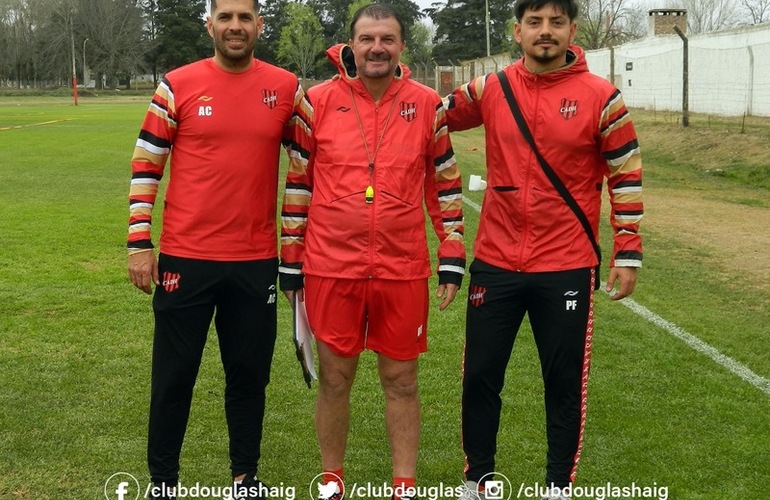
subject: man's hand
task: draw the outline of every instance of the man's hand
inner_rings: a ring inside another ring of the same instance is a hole
[[[453,301],[460,287],[456,284],[448,283],[446,284],[442,284],[438,286],[436,296],[440,298],[443,297],[443,300],[439,306],[439,309],[442,311],[448,307]]]
[[[634,267],[612,267],[610,271],[606,285],[605,291],[610,294],[614,287],[615,281],[619,279],[619,289],[616,293],[611,295],[612,300],[620,300],[632,294],[635,288],[637,277],[637,272],[638,268]]]
[[[133,285],[147,294],[151,294],[152,290],[151,284],[160,285],[158,270],[158,263],[154,251],[150,250],[129,255],[128,262],[128,271],[129,277]]]
[[[284,294],[288,300],[292,308],[294,308],[295,301],[294,299],[295,295],[300,302],[304,302],[304,289],[300,289],[296,290],[284,290]]]

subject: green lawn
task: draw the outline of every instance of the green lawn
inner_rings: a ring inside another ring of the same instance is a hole
[[[77,108],[67,99],[0,98],[0,455],[0,499],[103,499],[104,482],[116,472],[130,473],[146,484],[145,452],[152,325],[150,298],[134,289],[127,280],[125,246],[130,156],[148,100],[81,101]],[[770,482],[770,397],[626,308],[599,293],[586,440],[577,486],[666,486],[672,499],[761,499]],[[634,300],[704,341],[766,379],[770,377],[770,310],[767,298],[709,268],[702,250],[680,244],[671,234],[645,233],[645,265]],[[430,350],[421,360],[423,423],[418,479],[420,485],[460,485],[464,458],[460,447],[459,412],[465,289],[449,310],[439,313],[435,301],[430,320]],[[320,461],[313,427],[314,391],[306,389],[292,348],[288,303],[279,302],[279,336],[268,399],[261,477],[270,484],[295,487],[297,499],[309,499],[308,484],[318,471]],[[509,369],[497,469],[517,487],[542,482],[545,457],[542,387],[531,332],[522,330]],[[216,338],[212,332],[203,361],[182,459],[182,482],[224,486],[229,480],[226,431],[222,404],[223,382]],[[346,469],[347,482],[390,482],[390,463],[374,356],[364,355],[354,390],[352,427]],[[479,130],[452,136],[464,176],[483,173],[483,134]],[[466,206],[466,230],[469,253],[479,214]],[[676,176],[683,189],[700,174],[683,169]],[[664,174],[666,163],[650,166],[651,185]],[[609,231],[603,228],[603,248],[610,248]],[[481,204],[481,192],[465,194]],[[735,183],[724,178],[726,191]]]

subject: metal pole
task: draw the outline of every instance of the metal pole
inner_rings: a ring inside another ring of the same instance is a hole
[[[486,54],[488,58],[490,55],[490,21],[489,4],[489,0],[485,0],[485,15],[486,37]]]
[[[614,46],[611,45],[609,48],[610,52],[610,77],[609,79],[612,84],[617,86],[617,83],[615,81],[615,57]]]
[[[682,123],[683,127],[689,127],[689,74],[688,39],[678,26],[674,26],[674,30],[683,41],[683,88],[682,95],[683,99],[682,106]]]
[[[86,44],[89,40],[89,38],[86,38],[83,43],[83,78],[84,90],[87,86],[88,82],[87,74],[86,57],[86,52],[85,50]]]
[[[73,93],[74,103],[76,107],[78,104],[78,92],[77,88],[76,65],[76,58],[74,36],[74,28],[71,33],[71,41],[72,63],[72,79]]]

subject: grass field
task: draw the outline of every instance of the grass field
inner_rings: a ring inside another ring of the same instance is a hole
[[[130,157],[148,99],[83,100],[77,108],[65,99],[0,98],[0,487],[1,499],[102,499],[105,481],[116,472],[127,472],[146,484],[145,448],[152,327],[150,298],[132,288],[127,279],[125,245]],[[770,480],[770,396],[602,293],[597,297],[597,320],[585,446],[577,485],[667,487],[668,499],[764,499]],[[766,288],[751,283],[751,270],[714,267],[711,251],[651,222],[644,226],[646,259],[634,300],[767,380],[770,376],[770,297]],[[751,123],[744,133],[714,119],[692,121],[692,130],[682,132],[672,115],[636,112],[645,158],[645,184],[650,194],[663,190],[717,198],[737,205],[770,209],[767,174],[770,120]],[[460,376],[465,290],[449,310],[439,314],[435,302],[430,321],[430,350],[421,360],[423,423],[418,479],[421,485],[460,485],[463,465],[459,431]],[[289,306],[282,298],[279,304],[279,336],[269,394],[260,476],[271,485],[294,486],[297,499],[309,499],[308,486],[320,463],[313,427],[314,391],[304,387],[290,340]],[[520,334],[508,372],[497,469],[517,487],[542,482],[545,457],[542,390],[532,335],[526,328]],[[225,486],[229,479],[226,432],[222,404],[223,382],[216,338],[212,331],[200,373],[182,460],[182,483]],[[364,356],[354,390],[352,429],[346,468],[347,482],[390,481],[389,453],[382,416],[383,401],[376,376],[373,356]],[[483,173],[483,132],[475,131],[452,136],[464,176]],[[469,254],[479,215],[470,206],[465,209]],[[691,213],[693,225],[710,224],[709,217]],[[608,229],[603,228],[603,248],[611,248]],[[481,192],[465,195],[480,205]]]

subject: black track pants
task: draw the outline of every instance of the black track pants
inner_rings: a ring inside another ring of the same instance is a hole
[[[265,404],[265,389],[268,383],[276,336],[276,293],[277,259],[240,262],[218,262],[179,258],[161,254],[159,261],[159,275],[163,283],[156,288],[153,303],[155,318],[148,445],[148,464],[152,481],[174,483],[178,480],[180,454],[190,411],[193,390],[212,318],[216,328],[225,375],[225,410],[228,429],[232,475],[256,472],[260,451]]]
[[[596,278],[594,270],[590,268],[548,273],[527,273],[511,272],[490,265],[476,259],[470,267],[471,279],[467,312],[462,407],[462,436],[467,465],[466,479],[478,482],[485,474],[495,471],[495,457],[502,402],[500,395],[503,388],[506,368],[511,355],[515,339],[525,314],[529,316],[540,359],[545,391],[547,450],[546,484],[565,486],[573,480],[582,444],[593,322],[593,285]]]

